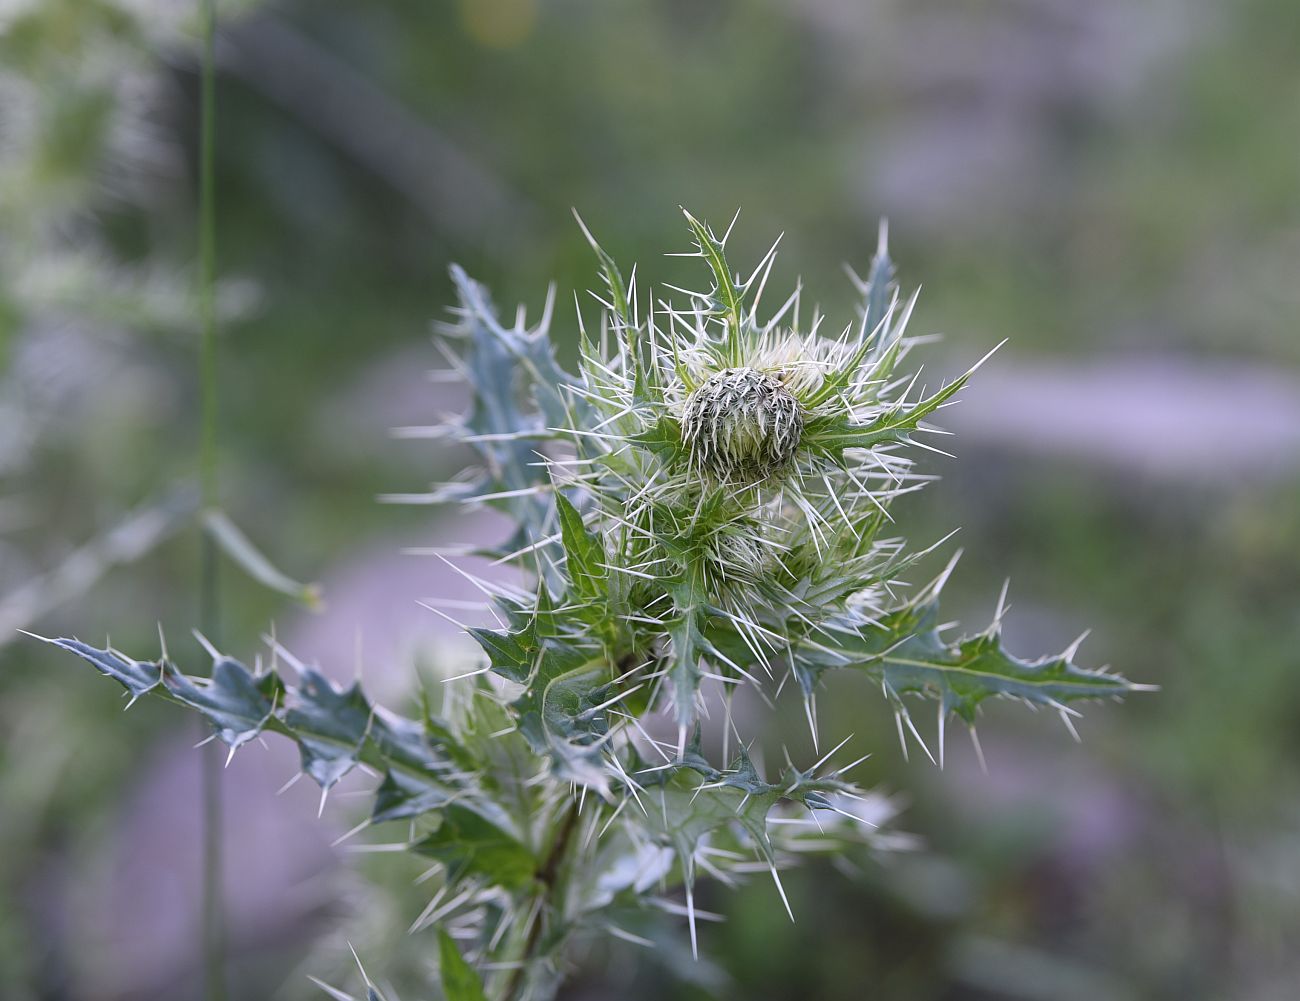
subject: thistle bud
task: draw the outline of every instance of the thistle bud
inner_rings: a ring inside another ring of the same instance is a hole
[[[779,377],[753,368],[743,367],[726,369],[712,374],[687,397],[682,419],[683,442],[691,449],[694,465],[720,479],[749,481],[761,479],[780,471],[794,458],[802,436],[804,421],[802,406]]]

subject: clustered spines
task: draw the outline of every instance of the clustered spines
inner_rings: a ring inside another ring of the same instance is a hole
[[[579,375],[563,387],[574,406],[567,423],[551,426],[575,451],[543,458],[549,488],[573,497],[584,532],[542,538],[535,549],[572,583],[547,614],[549,638],[529,647],[529,657],[553,658],[582,639],[598,639],[615,679],[585,697],[592,712],[607,706],[611,726],[589,742],[578,742],[558,705],[587,683],[556,662],[554,676],[538,669],[529,684],[551,677],[553,774],[597,793],[621,796],[625,816],[657,816],[647,799],[657,793],[665,820],[731,788],[738,800],[722,811],[728,824],[746,824],[746,809],[777,809],[766,797],[792,796],[808,811],[828,809],[799,775],[777,787],[742,769],[714,773],[686,741],[708,709],[703,682],[801,694],[815,749],[819,742],[815,689],[824,671],[849,668],[879,679],[903,730],[921,739],[902,701],[904,694],[934,697],[941,719],[952,713],[968,724],[985,696],[1019,697],[1055,708],[1084,691],[1059,681],[1061,696],[1046,702],[1031,677],[1040,667],[988,650],[986,676],[972,686],[958,647],[940,636],[915,602],[899,596],[905,574],[922,555],[883,535],[893,500],[932,479],[915,473],[909,452],[921,422],[962,387],[964,377],[928,397],[897,368],[913,341],[904,335],[916,296],[900,302],[883,242],[863,292],[858,318],[836,337],[821,334],[822,316],[801,327],[797,291],[769,318],[757,317],[763,280],[732,281],[719,240],[698,224],[693,228],[716,283],[708,292],[685,291],[687,302],[660,300],[643,316],[636,307],[637,292],[598,249],[608,288],[598,340],[583,338]],[[677,725],[676,742],[654,741],[637,718],[653,705]],[[772,833],[760,821],[746,832],[775,877]],[[673,845],[688,894],[699,855],[690,845]],[[593,598],[582,592],[595,558],[608,572],[606,592]],[[1082,671],[1089,691],[1112,692],[1123,682]],[[857,793],[844,786],[844,798],[828,812],[843,815]],[[630,750],[660,760],[639,769]],[[598,784],[586,777],[594,766],[605,770]],[[619,622],[619,629],[601,633],[596,623]],[[771,253],[756,272],[765,279]],[[683,778],[694,769],[707,781]]]
[[[846,454],[844,445],[827,446],[827,429],[838,435],[866,426],[884,407],[907,405],[889,396],[904,387],[892,383],[892,366],[905,354],[908,308],[900,309],[892,280],[866,297],[859,319],[833,338],[819,332],[825,318],[819,311],[809,329],[800,326],[798,289],[769,317],[760,321],[758,304],[774,257],[775,246],[745,283],[731,277],[720,239],[688,215],[701,257],[714,275],[714,287],[704,293],[678,289],[690,298],[684,303],[650,297],[656,307],[642,317],[633,304],[636,296],[597,247],[611,295],[602,315],[602,333],[612,327],[621,336],[583,344],[581,375],[567,390],[589,407],[594,420],[570,426],[577,457],[550,465],[555,483],[575,486],[590,499],[591,526],[606,539],[614,577],[631,577],[656,602],[639,617],[650,628],[690,616],[701,603],[724,611],[729,627],[759,661],[776,660],[793,639],[844,612],[852,594],[877,592],[894,561],[874,537],[892,498],[917,486],[910,460],[887,441]],[[671,641],[654,683],[681,725],[689,725],[698,713],[694,658],[717,659],[717,650],[678,657]],[[698,566],[700,587],[683,587],[684,567]],[[724,675],[749,676],[726,660],[711,665]],[[873,278],[893,269],[873,265]]]
[[[328,789],[354,766],[383,771],[369,824],[401,824],[401,847],[436,863],[421,877],[438,883],[411,930],[442,925],[486,976],[486,996],[546,1001],[565,943],[592,929],[633,937],[609,922],[657,893],[682,892],[695,949],[695,874],[730,879],[758,868],[769,871],[789,912],[777,870],[797,851],[834,852],[860,839],[887,848],[871,831],[890,811],[845,778],[862,759],[831,767],[845,741],[820,754],[815,691],[830,670],[858,673],[881,689],[898,722],[930,755],[903,699],[931,699],[938,714],[938,765],[944,764],[944,722],[950,717],[972,727],[984,699],[1014,699],[1070,717],[1076,700],[1118,697],[1143,686],[1073,663],[1077,642],[1061,656],[1022,661],[1004,650],[998,630],[1004,599],[985,633],[950,640],[937,601],[952,564],[929,586],[913,592],[899,577],[925,554],[879,534],[890,522],[888,504],[927,479],[912,472],[907,450],[920,423],[960,390],[964,376],[927,398],[894,374],[912,301],[899,309],[883,240],[864,293],[861,320],[835,339],[781,320],[790,302],[763,326],[754,317],[763,282],[732,283],[718,239],[694,224],[719,287],[682,308],[638,315],[635,273],[629,289],[607,255],[600,254],[609,289],[599,345],[583,337],[580,371],[570,376],[557,365],[548,333],[549,307],[538,325],[502,325],[483,288],[455,269],[471,411],[448,431],[481,454],[484,469],[429,496],[504,507],[519,529],[489,554],[535,575],[520,585],[459,572],[487,598],[500,627],[469,629],[488,659],[479,669],[449,678],[441,713],[404,718],[369,703],[356,686],[340,692],[272,644],[303,682],[221,659],[210,678],[183,679],[165,657],[149,664],[69,640],[54,641],[124,685],[133,700],[148,691],[201,713],[233,750],[268,729],[299,741],[305,772]],[[697,717],[708,717],[703,682],[802,694],[817,763],[773,773],[749,759],[726,697],[721,770],[704,757]],[[655,706],[675,715],[676,741],[641,722]],[[476,976],[454,947],[442,951],[462,987]],[[729,471],[737,456],[743,467],[781,473],[742,483]],[[722,455],[726,481],[700,467]],[[708,407],[693,395],[714,381]]]
[[[720,481],[755,482],[784,471],[797,456],[804,425],[803,407],[778,376],[747,367],[726,369],[712,374],[687,397],[681,420],[683,442],[690,451],[693,468]]]

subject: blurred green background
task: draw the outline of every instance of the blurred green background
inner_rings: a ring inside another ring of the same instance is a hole
[[[730,250],[742,269],[785,232],[775,280],[805,287],[834,317],[851,315],[843,262],[865,268],[883,215],[904,288],[925,284],[911,330],[944,335],[925,355],[933,381],[1011,339],[946,418],[956,458],[925,461],[944,481],[901,507],[903,528],[920,543],[962,526],[951,610],[978,629],[1009,576],[1011,646],[1027,654],[1057,650],[1091,626],[1082,654],[1163,691],[1087,712],[1079,746],[1053,720],[992,706],[981,729],[989,773],[954,739],[944,771],[900,753],[886,709],[866,686],[840,685],[821,707],[827,731],[854,732],[864,779],[900,795],[899,827],[920,835],[924,850],[865,860],[857,873],[816,865],[786,880],[798,922],[790,927],[766,882],[706,901],[730,920],[705,932],[709,963],[617,946],[578,955],[566,998],[1289,999],[1300,997],[1300,124],[1300,7],[1291,0],[1002,0],[460,1],[245,0],[219,4],[217,171],[224,505],[281,567],[324,584],[329,609],[316,618],[228,572],[222,596],[226,647],[250,657],[272,622],[289,645],[345,678],[359,661],[391,705],[408,697],[418,670],[464,654],[415,599],[449,592],[445,573],[400,551],[473,532],[427,509],[376,504],[377,494],[424,490],[460,460],[433,442],[391,438],[388,427],[431,423],[463,398],[454,385],[425,378],[443,363],[427,334],[451,296],[445,266],[455,259],[493,287],[501,304],[539,306],[551,279],[560,288],[557,334],[573,344],[572,290],[595,285],[591,257],[569,212],[575,206],[612,253],[653,282],[683,277],[681,204],[720,226],[743,207]],[[199,667],[192,482],[196,466],[195,176],[197,16],[174,0],[8,0],[0,4],[0,995],[8,1001],[178,1001],[197,996],[197,730],[166,706],[141,705],[124,718],[112,687],[17,633],[76,634],[148,656],[161,623],[178,658]],[[306,974],[348,982],[347,940],[408,999],[424,997],[432,940],[404,932],[427,899],[391,855],[341,854],[329,844],[355,821],[345,794],[317,821],[313,794],[274,796],[295,765],[277,748],[248,750],[229,774],[231,952],[240,998],[319,998]],[[805,740],[794,713],[774,725],[770,745]]]

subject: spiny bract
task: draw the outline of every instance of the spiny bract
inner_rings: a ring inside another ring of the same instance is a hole
[[[721,480],[742,482],[766,477],[784,470],[795,457],[802,435],[804,420],[803,405],[784,385],[784,373],[769,374],[755,368],[726,369],[710,375],[686,399],[681,420],[683,442],[690,448],[696,468]]]

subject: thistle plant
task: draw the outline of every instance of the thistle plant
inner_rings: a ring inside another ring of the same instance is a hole
[[[473,397],[467,412],[442,430],[478,453],[479,465],[433,490],[427,499],[497,508],[511,516],[510,537],[472,553],[521,570],[516,584],[468,575],[487,598],[500,625],[471,629],[484,661],[406,717],[372,703],[357,685],[342,690],[280,648],[252,670],[213,649],[210,676],[184,675],[166,655],[145,662],[71,639],[51,640],[124,685],[132,701],[149,693],[197,709],[232,753],[264,731],[297,742],[303,770],[327,792],[356,767],[379,775],[366,825],[391,827],[401,846],[429,863],[430,899],[411,929],[437,928],[443,993],[454,1001],[552,997],[576,946],[604,934],[648,945],[679,928],[699,948],[694,887],[702,876],[730,883],[752,872],[767,873],[787,911],[780,873],[801,855],[887,847],[888,802],[852,783],[843,740],[819,733],[817,696],[827,673],[862,674],[883,693],[897,721],[898,736],[941,764],[949,719],[974,729],[982,702],[999,696],[1054,710],[1068,723],[1079,700],[1119,697],[1142,686],[1074,662],[1077,643],[1063,654],[1026,661],[1003,647],[999,613],[985,630],[958,638],[940,621],[939,596],[955,561],[927,583],[908,585],[933,546],[916,549],[892,533],[894,503],[927,482],[913,462],[973,370],[929,393],[905,365],[917,341],[906,333],[917,296],[899,297],[883,228],[851,322],[834,330],[820,313],[804,318],[798,290],[770,310],[762,302],[776,247],[742,280],[725,259],[725,237],[685,215],[708,285],[696,291],[667,287],[649,302],[588,233],[604,281],[594,309],[578,304],[578,372],[560,367],[550,335],[554,295],[536,324],[502,322],[483,287],[453,267],[460,304],[441,334]],[[764,699],[798,698],[810,727],[810,760],[767,770],[731,710],[736,693],[753,689]],[[938,715],[937,747],[932,753],[910,712],[927,701]]]

